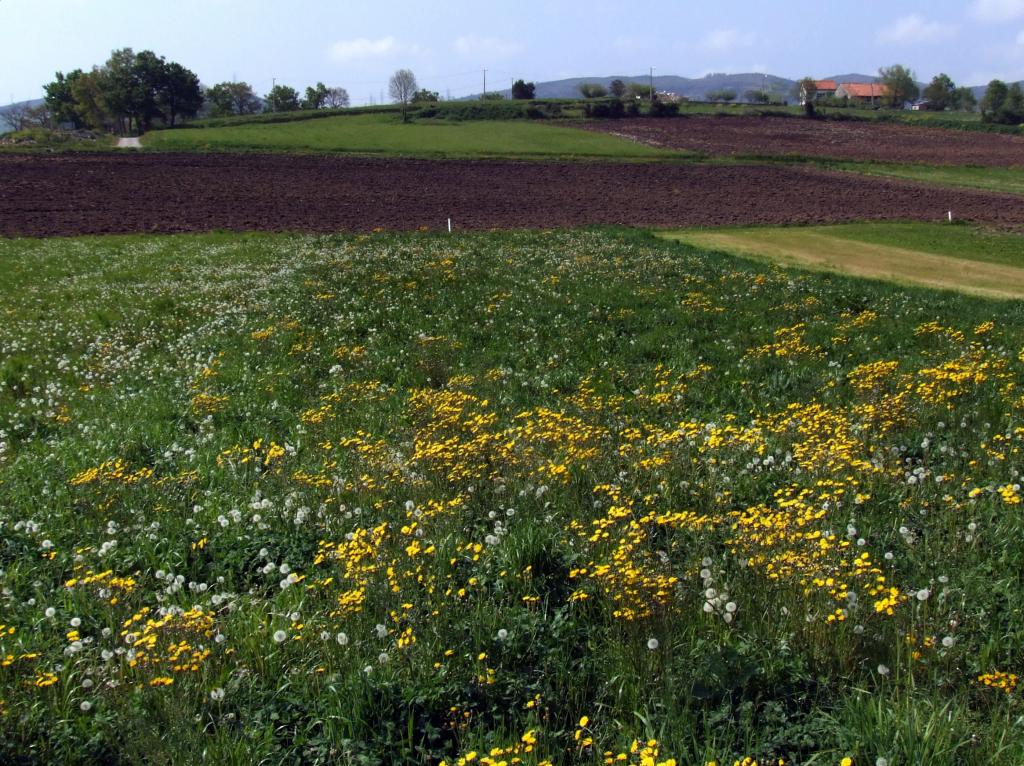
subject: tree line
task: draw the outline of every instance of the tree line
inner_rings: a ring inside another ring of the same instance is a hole
[[[179,119],[194,117],[203,106],[204,96],[199,80],[195,73],[176,62],[170,62],[148,50],[135,53],[130,47],[113,51],[106,63],[89,71],[77,69],[65,74],[57,71],[55,80],[44,86],[45,97],[44,101],[50,121],[59,125],[115,131],[121,134],[146,131],[157,121],[173,127]]]
[[[113,51],[106,63],[88,71],[77,69],[67,73],[57,72],[54,80],[44,86],[43,107],[16,109],[7,120],[15,130],[38,126],[101,130],[122,134],[143,133],[156,124],[173,127],[181,120],[194,118],[202,114],[214,117],[297,110],[348,107],[350,102],[347,91],[340,87],[329,87],[322,83],[306,88],[304,96],[289,86],[276,85],[261,99],[246,82],[223,82],[205,88],[195,73],[182,65],[147,50],[136,53],[130,47]]]
[[[87,71],[56,72],[55,79],[44,86],[45,97],[43,106],[12,105],[4,117],[15,131],[36,126],[86,128],[127,134],[144,132],[156,124],[174,127],[179,121],[205,115],[214,117],[349,107],[351,98],[344,88],[318,82],[301,93],[288,85],[277,84],[261,98],[247,82],[223,82],[204,88],[194,71],[147,50],[136,53],[130,47],[113,51],[106,62]],[[946,73],[937,75],[921,90],[911,69],[898,64],[880,69],[878,81],[887,89],[883,104],[897,109],[924,96],[918,108],[936,111],[958,110],[973,111],[980,105],[970,88],[958,87]],[[1014,125],[1024,123],[1024,93],[1019,83],[1010,85],[993,79],[980,104],[982,121]],[[595,83],[582,83],[578,88],[585,99],[657,100],[649,85],[614,80],[609,87]],[[389,83],[392,98],[402,106],[405,119],[409,103],[439,101],[437,92],[419,88],[411,71],[399,69]],[[519,79],[512,84],[512,99],[534,99],[536,84]],[[814,79],[806,78],[796,86],[807,102],[808,111],[813,114],[815,90]],[[749,90],[743,98],[756,103],[772,102],[774,94]],[[706,95],[713,100],[732,101],[738,97],[734,91],[724,90]],[[818,105],[842,106],[829,100]],[[487,96],[503,97],[498,92]]]
[[[920,109],[931,111],[974,111],[980,107],[982,121],[988,123],[1019,125],[1024,123],[1024,90],[1019,82],[1008,85],[999,79],[989,82],[980,105],[971,88],[960,87],[945,73],[937,74],[923,90],[919,90],[912,71],[904,67],[898,65],[880,70],[880,81],[888,88],[892,105],[899,105],[923,97]]]

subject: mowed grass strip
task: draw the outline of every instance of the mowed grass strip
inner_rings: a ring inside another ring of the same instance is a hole
[[[1024,298],[1024,237],[1008,233],[996,233],[974,227],[925,224],[860,224],[854,225],[796,228],[758,228],[719,230],[662,232],[659,236],[718,251],[773,261],[783,265],[845,274],[854,276],[1002,298]]]
[[[677,152],[646,146],[615,136],[529,121],[465,121],[421,120],[403,124],[399,115],[373,114],[264,125],[251,124],[217,128],[159,131],[148,134],[142,141],[146,148],[170,150],[338,152],[342,153],[465,158],[482,157],[647,159],[678,156]]]

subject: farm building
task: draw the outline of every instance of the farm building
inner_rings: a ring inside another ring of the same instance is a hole
[[[814,83],[814,89],[813,101],[819,101],[834,97],[838,86],[835,80],[816,80]],[[808,100],[808,90],[804,84],[801,84],[800,95],[800,101],[801,105],[806,104]]]
[[[835,93],[835,98],[847,98],[852,102],[858,102],[864,104],[875,105],[889,96],[889,91],[886,86],[875,83],[841,83]]]

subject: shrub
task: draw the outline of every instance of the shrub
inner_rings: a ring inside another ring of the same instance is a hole
[[[589,102],[584,105],[584,112],[585,116],[599,119],[618,118],[625,116],[626,111],[623,102],[618,99],[611,99],[611,100],[596,102]]]
[[[656,101],[651,104],[649,115],[653,117],[665,117],[678,115],[679,111],[679,103]]]

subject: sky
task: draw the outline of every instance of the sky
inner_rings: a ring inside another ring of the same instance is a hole
[[[114,48],[150,49],[195,71],[206,85],[229,80],[247,81],[262,95],[277,81],[300,90],[318,81],[347,88],[355,105],[386,98],[388,77],[399,67],[413,70],[420,85],[452,98],[481,91],[486,67],[488,90],[508,88],[514,78],[541,81],[580,76],[642,75],[654,66],[656,74],[698,77],[711,72],[765,72],[794,79],[852,73],[875,74],[880,66],[902,62],[924,81],[945,71],[960,85],[982,85],[993,79],[1024,80],[1024,0],[792,0],[770,3],[759,0],[633,0],[629,3],[604,0],[481,0],[337,2],[317,0],[0,0],[0,103],[38,98],[55,73],[102,64]]]

